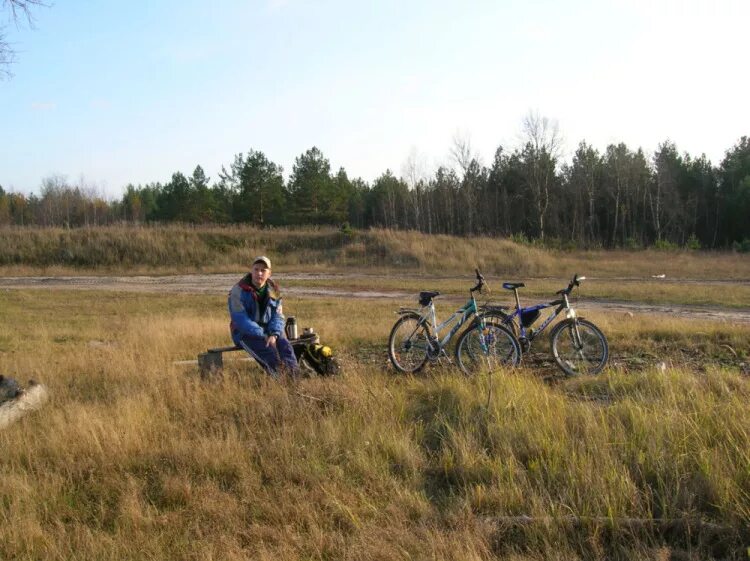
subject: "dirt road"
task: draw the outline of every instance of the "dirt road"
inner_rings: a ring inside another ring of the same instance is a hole
[[[225,294],[238,278],[237,273],[160,276],[70,276],[48,277],[0,277],[0,289],[61,289],[185,293]],[[590,299],[581,299],[575,306],[582,310],[605,310],[624,313],[666,314],[678,317],[719,321],[750,323],[750,308],[724,308],[716,306],[694,306],[670,304],[658,305],[633,302]],[[284,273],[276,276],[283,283],[298,281],[296,286],[285,284],[285,294],[308,297],[347,298],[387,298],[406,301],[415,299],[415,293],[399,291],[356,290],[299,286],[298,282],[307,279],[325,280],[331,279],[361,278],[367,275],[351,274],[330,274]]]

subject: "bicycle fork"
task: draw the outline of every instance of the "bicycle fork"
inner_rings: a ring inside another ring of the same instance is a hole
[[[479,340],[480,344],[480,348],[484,357],[484,360],[488,368],[492,368],[493,366],[491,358],[492,354],[490,351],[490,347],[493,342],[494,335],[491,330],[487,325],[483,318],[479,318],[480,335]]]
[[[583,351],[583,347],[584,347],[579,328],[578,319],[576,313],[572,308],[568,308],[568,312],[567,314],[568,318],[572,319],[572,324],[570,329],[572,337],[574,348],[577,353],[581,359],[585,359]]]
[[[487,326],[484,320],[480,318],[479,324],[481,336],[480,337],[480,347],[487,357],[489,349],[488,341],[492,338],[491,331]]]
[[[572,339],[575,350],[579,354],[581,358],[585,358],[583,354],[583,345],[578,325],[578,320],[576,311],[570,305],[568,294],[563,294],[564,306],[566,310],[566,317],[572,320],[571,330]]]

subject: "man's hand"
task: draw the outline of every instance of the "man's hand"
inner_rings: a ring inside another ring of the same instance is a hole
[[[270,335],[266,337],[266,347],[270,346],[271,347],[276,348],[277,336],[278,335]]]

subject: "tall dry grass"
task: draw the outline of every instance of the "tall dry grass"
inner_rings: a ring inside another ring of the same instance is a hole
[[[545,383],[532,368],[467,379],[452,370],[432,369],[424,377],[398,377],[384,369],[386,332],[394,319],[388,303],[289,299],[285,305],[304,325],[311,324],[340,352],[346,368],[343,377],[278,385],[249,363],[228,361],[222,381],[202,384],[194,367],[172,364],[228,340],[223,297],[28,291],[0,293],[0,371],[21,378],[34,377],[48,385],[52,402],[0,435],[0,559],[495,559],[668,559],[745,558],[750,518],[750,419],[747,414],[750,380],[711,354],[729,340],[747,354],[748,327],[686,322],[625,322],[603,316],[593,318],[606,329],[616,354],[660,335],[660,352],[674,364],[666,370],[614,368],[600,377]],[[712,532],[660,533],[647,526],[633,529],[618,520],[684,518],[714,523]],[[699,369],[680,364],[680,347],[702,337],[708,341]],[[535,516],[540,522],[513,526],[505,516]]]
[[[74,229],[6,227],[0,228],[0,266],[5,274],[32,274],[36,272],[94,271],[145,272],[235,271],[244,268],[253,257],[261,253],[272,254],[280,270],[299,269],[311,270],[330,269],[384,270],[437,274],[451,276],[478,267],[489,274],[522,278],[543,276],[570,277],[575,272],[607,277],[648,277],[665,273],[668,277],[750,279],[750,255],[725,252],[666,251],[553,251],[516,243],[506,239],[485,237],[468,238],[376,229],[345,234],[333,228],[264,229],[210,226],[196,227],[174,225],[149,227],[125,226]]]

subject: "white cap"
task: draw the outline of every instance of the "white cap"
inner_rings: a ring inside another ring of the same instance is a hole
[[[265,256],[259,256],[254,259],[253,264],[253,265],[257,263],[264,263],[268,269],[271,269],[271,262],[269,258]]]

